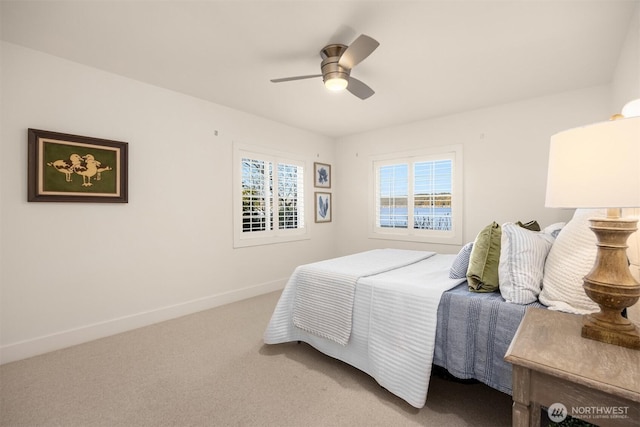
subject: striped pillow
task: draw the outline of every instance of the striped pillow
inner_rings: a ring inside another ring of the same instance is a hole
[[[466,278],[467,271],[471,252],[473,246],[473,242],[470,242],[463,246],[454,260],[449,273],[449,279],[459,279]]]
[[[501,249],[499,267],[499,287],[502,297],[509,302],[519,304],[528,304],[537,300],[542,288],[544,265],[554,239],[549,234],[532,231],[511,223],[506,223],[502,225]]]

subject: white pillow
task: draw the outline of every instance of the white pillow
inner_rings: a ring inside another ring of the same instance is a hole
[[[596,243],[596,237],[589,227],[589,218],[606,216],[606,210],[594,210],[578,209],[571,220],[559,233],[546,260],[542,290],[539,297],[541,303],[547,305],[549,309],[579,314],[585,314],[599,311],[599,306],[588,297],[583,288],[583,277],[589,273],[594,264],[597,252]]]
[[[499,267],[499,286],[502,297],[509,302],[519,304],[528,304],[537,300],[542,287],[543,272],[546,258],[552,246],[554,238],[549,234],[529,230],[512,223],[504,223],[502,227],[501,247]]]
[[[551,236],[555,239],[558,235],[559,233],[566,224],[565,222],[559,222],[550,225],[544,228],[541,232],[547,234]]]

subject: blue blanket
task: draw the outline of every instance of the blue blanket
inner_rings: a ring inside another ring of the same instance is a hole
[[[474,293],[469,291],[466,281],[453,289],[442,294],[438,312],[435,350],[433,363],[446,369],[453,375],[462,379],[476,379],[493,388],[509,394],[512,394],[512,365],[504,360],[504,356],[528,307],[546,307],[537,302],[527,305],[507,303],[498,292],[488,293]]]

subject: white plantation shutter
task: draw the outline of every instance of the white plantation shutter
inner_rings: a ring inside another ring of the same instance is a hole
[[[450,210],[451,206],[452,178],[452,160],[424,161],[414,163],[413,186],[413,221],[414,227],[420,229],[450,231],[452,226]]]
[[[298,165],[282,163],[278,165],[278,220],[280,229],[289,229],[304,228],[304,168]]]
[[[305,161],[288,159],[279,154],[267,153],[249,150],[238,144],[234,144],[234,247],[249,246],[304,239],[308,238],[306,230],[304,193],[305,181]]]
[[[374,189],[373,193],[372,216],[373,220],[370,237],[378,238],[462,244],[461,224],[462,220],[462,146],[449,146],[438,152],[433,149],[401,156],[390,155],[383,159],[374,159],[372,163]]]
[[[376,169],[378,187],[376,201],[376,223],[378,227],[397,228],[407,228],[408,218],[408,213],[407,209],[408,203],[408,164],[381,164]]]
[[[247,158],[242,158],[242,232],[266,231],[271,229],[272,216],[271,201],[271,185],[272,163],[266,161]]]

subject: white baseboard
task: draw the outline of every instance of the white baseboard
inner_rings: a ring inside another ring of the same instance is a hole
[[[286,283],[286,279],[278,280],[220,294],[213,295],[161,308],[92,324],[39,337],[7,345],[0,347],[0,365],[91,341],[186,315],[282,289]]]

